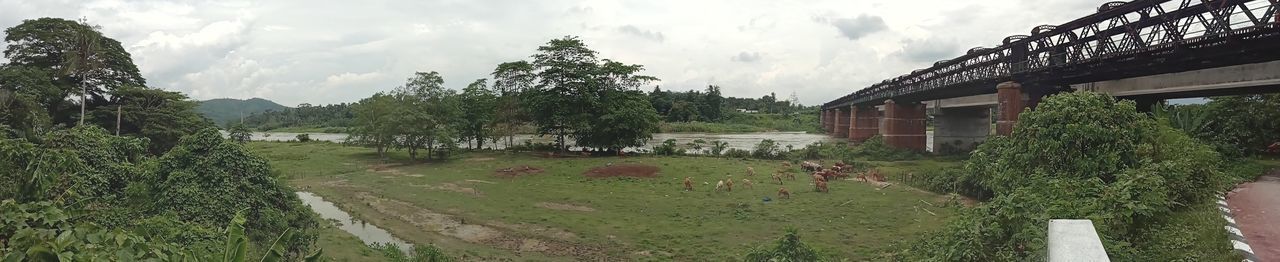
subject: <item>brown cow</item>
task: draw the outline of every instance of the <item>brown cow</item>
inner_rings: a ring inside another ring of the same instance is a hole
[[[755,174],[755,172],[753,168],[749,166],[747,168],[747,176],[754,176]]]
[[[784,169],[788,169],[792,168],[792,164],[789,162],[785,162],[785,160],[782,164],[782,166]]]
[[[718,182],[713,190],[714,191],[719,191],[724,189],[725,187],[725,183],[722,179],[721,181],[718,181]]]
[[[816,181],[826,181],[826,180],[825,176],[824,176],[819,173],[816,173],[812,175],[813,180]]]
[[[732,192],[733,186],[734,183],[732,178],[728,178],[730,179],[725,180],[725,185],[728,192]]]
[[[751,180],[747,179],[742,179],[742,184],[743,182],[744,187],[753,189],[753,183]]]
[[[822,165],[817,163],[808,161],[801,162],[801,166],[802,170],[811,172],[816,171],[822,168]]]
[[[785,172],[785,176],[787,176],[790,180],[795,181],[796,179],[794,173],[787,172],[786,174]]]
[[[827,182],[823,181],[816,181],[815,186],[815,191],[818,192],[829,192],[828,189]]]
[[[790,197],[790,192],[784,187],[780,187],[778,191],[778,196],[780,199],[784,198],[789,199]]]
[[[772,176],[773,179],[777,181],[781,185],[783,184],[782,175],[778,173],[774,173]]]
[[[686,191],[691,191],[695,190],[693,189],[691,177],[686,177],[683,182],[684,183],[684,187]]]

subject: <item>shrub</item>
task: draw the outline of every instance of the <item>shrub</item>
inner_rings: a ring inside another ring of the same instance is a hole
[[[311,141],[311,137],[310,139],[309,134],[303,133],[301,134],[296,135],[296,140],[300,142],[309,142]]]
[[[760,159],[775,159],[779,157],[781,151],[778,145],[774,140],[769,139],[765,139],[758,143],[751,152],[751,156]]]
[[[653,150],[655,155],[673,156],[678,155],[682,155],[686,152],[682,149],[676,144],[676,139],[669,139],[664,141],[661,145],[655,146]]]
[[[709,148],[709,154],[711,155],[718,156],[722,154],[727,148],[729,143],[717,140],[712,140],[714,141],[710,141],[711,145]]]
[[[751,157],[751,151],[735,148],[731,148],[727,150],[726,149],[724,156],[728,157],[729,158],[747,158]]]
[[[1053,96],[1044,100],[1037,109],[1022,113],[1012,135],[989,140],[972,153],[962,172],[963,183],[977,183],[971,189],[991,191],[991,200],[977,208],[966,210],[939,233],[914,245],[906,260],[983,261],[1021,261],[1044,260],[1046,227],[1049,218],[1088,218],[1094,222],[1106,248],[1114,260],[1135,260],[1145,252],[1134,247],[1146,247],[1130,233],[1142,231],[1164,219],[1172,212],[1187,205],[1207,201],[1226,179],[1218,169],[1220,158],[1213,150],[1137,111],[1133,102],[1116,100],[1108,95],[1089,92],[1078,92]]]
[[[787,229],[785,235],[776,241],[774,247],[761,248],[757,248],[750,251],[746,256],[745,261],[756,262],[795,261],[825,261],[824,257],[816,250],[802,243],[796,229]]]

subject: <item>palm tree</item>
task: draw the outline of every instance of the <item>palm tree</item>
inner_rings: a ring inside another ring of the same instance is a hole
[[[86,116],[87,96],[89,83],[88,79],[102,66],[99,57],[101,55],[100,40],[100,36],[97,31],[97,27],[89,25],[86,19],[81,19],[80,22],[83,26],[75,29],[75,34],[70,51],[63,54],[63,63],[64,73],[76,81],[81,88],[81,114],[78,125],[82,125]]]

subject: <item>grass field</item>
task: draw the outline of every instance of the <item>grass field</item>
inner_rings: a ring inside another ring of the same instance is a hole
[[[816,193],[803,173],[781,185],[792,191],[792,199],[775,199],[779,184],[769,181],[768,174],[781,167],[778,161],[750,160],[697,157],[650,157],[546,158],[532,154],[493,152],[469,153],[444,162],[408,164],[404,154],[393,154],[391,160],[383,164],[370,149],[327,143],[252,142],[248,147],[271,162],[296,188],[318,194],[362,220],[384,228],[412,243],[432,243],[454,256],[481,259],[550,260],[739,260],[750,248],[770,243],[788,228],[798,229],[804,242],[831,254],[852,260],[868,260],[901,249],[901,245],[942,224],[958,207],[948,205],[945,197],[898,185],[881,190],[857,181],[832,181],[829,193]],[[323,231],[319,242],[325,253],[341,260],[363,260],[371,251],[345,232],[330,228]],[[657,178],[587,178],[582,174],[590,168],[611,165],[648,165],[660,168]],[[937,168],[958,165],[955,161],[923,160],[903,162],[874,162],[890,172],[907,172],[916,168]],[[541,173],[516,177],[494,175],[496,170],[524,165],[546,170]],[[739,180],[733,192],[712,192],[715,182],[730,175]],[[696,191],[684,192],[681,181],[687,176],[696,181]],[[744,188],[740,180],[744,178],[755,181],[754,188]],[[745,175],[746,166],[753,166],[758,174],[751,178]]]

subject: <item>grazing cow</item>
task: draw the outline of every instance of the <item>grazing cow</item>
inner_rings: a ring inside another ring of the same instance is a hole
[[[784,173],[790,180],[795,181],[796,179],[794,173],[786,172],[788,173]]]
[[[755,172],[753,168],[749,166],[747,168],[747,175],[750,176],[754,176],[755,174]]]
[[[778,173],[774,173],[772,176],[773,179],[775,180],[781,185],[783,184],[782,175],[781,175]]]
[[[784,169],[788,169],[792,168],[792,164],[789,162],[785,162],[785,160],[782,164],[782,166]]]
[[[685,191],[692,191],[695,189],[693,189],[691,177],[686,177],[683,182],[684,184]]]
[[[742,183],[744,187],[753,189],[753,182],[750,180],[746,179],[742,179]]]
[[[826,177],[820,174],[820,173],[816,173],[812,175],[813,180],[816,181],[826,181]]]
[[[822,166],[821,164],[809,161],[805,161],[801,163],[801,166],[802,170],[810,172],[821,170]]]
[[[859,173],[856,177],[857,180],[864,182],[869,182],[867,178],[866,173]]]
[[[874,170],[869,171],[869,173],[868,178],[872,181],[880,182],[884,182],[886,180],[885,179],[878,171],[873,169]]]
[[[725,187],[725,183],[722,179],[721,181],[718,181],[713,191],[720,191],[724,189]]]
[[[790,197],[790,192],[784,187],[780,187],[778,191],[778,195],[779,199],[784,199],[782,198],[789,199]]]
[[[725,181],[726,188],[728,192],[732,192],[733,187],[734,183],[732,178],[730,178],[726,180]]]
[[[827,182],[823,181],[816,181],[815,186],[815,191],[818,192],[829,192],[828,189]]]

